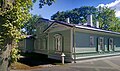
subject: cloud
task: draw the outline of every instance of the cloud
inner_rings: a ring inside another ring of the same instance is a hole
[[[115,15],[116,13],[116,17],[120,17],[120,11],[116,11]]]
[[[100,4],[96,7],[98,8],[99,6],[104,7],[108,7],[115,10],[116,11],[115,15],[116,13],[116,17],[120,17],[120,0],[117,0],[113,2],[105,5],[106,4]]]

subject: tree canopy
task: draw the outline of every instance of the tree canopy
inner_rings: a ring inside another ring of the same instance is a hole
[[[51,17],[52,20],[64,21],[65,23],[66,19],[66,18],[70,18],[70,23],[76,24],[81,23],[86,23],[87,21],[87,16],[91,14],[93,15],[93,23],[95,26],[97,20],[98,22],[99,20],[100,28],[102,29],[116,31],[120,30],[118,29],[115,29],[117,24],[118,27],[116,28],[119,28],[120,26],[119,27],[120,20],[116,17],[115,16],[115,10],[109,9],[111,8],[103,7],[96,8],[92,6],[83,6],[83,7],[72,9],[73,10],[59,12],[59,11],[53,15]]]
[[[25,26],[22,28],[26,30],[24,32],[28,35],[33,35],[36,30],[35,25],[35,24],[38,20],[38,19],[42,17],[37,15],[32,15],[32,17],[28,20],[30,21],[26,22],[27,23],[23,25]]]
[[[30,0],[14,0],[12,3],[12,0],[7,0],[9,1],[3,0],[2,1],[4,2],[1,4],[0,11],[1,9],[0,16],[0,38],[2,41],[0,42],[3,42],[7,40],[7,41],[10,40],[8,41],[16,40],[16,41],[21,38],[21,27],[25,25],[23,24],[28,21],[30,17],[29,10],[32,6],[32,1]]]
[[[21,40],[21,34],[22,36],[21,29],[25,26],[24,24],[28,22],[30,19],[31,21],[31,13],[30,15],[29,11],[32,7],[33,3],[33,1],[35,2],[36,0],[0,0],[0,48],[3,47],[4,47],[6,41],[7,44],[8,40],[10,41],[8,42],[12,42],[14,40],[17,42],[20,38]],[[51,5],[54,0],[39,0],[40,4],[40,8],[41,7],[45,5]]]
[[[0,71],[7,71],[8,69],[9,61],[12,60],[16,60],[17,56],[16,58],[17,53],[16,49],[14,49],[12,50],[13,47],[17,47],[17,44],[18,40],[22,38],[22,34],[23,35],[21,30],[26,22],[28,22],[31,17],[31,13],[30,15],[29,11],[32,7],[33,3],[33,0],[0,0],[0,59],[1,57],[2,61],[0,61]],[[53,1],[54,0],[40,0],[40,7],[44,6],[46,4],[51,5]],[[4,56],[3,54],[4,51]],[[4,59],[5,58],[7,59]]]
[[[48,5],[49,6],[53,4],[54,1],[55,3],[55,0],[39,0],[39,6],[41,9],[44,5]],[[34,4],[37,0],[33,0]]]
[[[54,20],[65,21],[67,17],[68,18],[69,16],[70,20],[70,23],[78,24],[79,23],[85,23],[87,20],[87,15],[94,14],[92,15],[96,15],[97,11],[97,9],[95,7],[91,6],[84,6],[82,7],[73,9],[69,11],[65,11],[59,12],[59,11],[55,14],[51,16],[51,19]],[[94,19],[95,21],[95,16],[93,17]]]
[[[115,16],[115,11],[109,8],[105,7],[104,8],[100,7],[98,9],[97,20],[99,21],[100,25],[100,27],[106,30],[113,30],[109,28],[114,24],[117,23],[118,20],[117,19]]]

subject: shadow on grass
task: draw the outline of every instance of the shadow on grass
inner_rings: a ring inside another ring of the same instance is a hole
[[[36,53],[21,53],[22,57],[23,55],[24,57],[19,59],[18,62],[25,64],[29,66],[36,66],[41,65],[45,65],[49,64],[54,65],[58,64],[59,66],[61,63],[61,61],[48,58],[47,55],[40,54]]]

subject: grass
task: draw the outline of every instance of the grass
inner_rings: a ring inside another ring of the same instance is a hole
[[[18,62],[13,63],[11,65],[11,69],[18,70],[27,70],[32,69],[43,68],[42,66],[34,66],[32,67],[25,64]]]

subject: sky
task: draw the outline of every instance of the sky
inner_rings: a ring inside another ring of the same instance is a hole
[[[120,17],[120,0],[56,0],[55,3],[54,3],[50,6],[45,5],[44,7],[40,9],[39,6],[39,0],[37,0],[37,1],[33,6],[33,10],[32,10],[29,12],[34,15],[38,14],[36,15],[41,15],[43,18],[50,19],[52,15],[59,11],[64,11],[71,10],[75,8],[80,8],[82,6],[92,6],[96,7],[100,6],[104,7],[102,6],[106,6],[112,9],[115,9],[116,13],[116,17]]]

